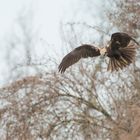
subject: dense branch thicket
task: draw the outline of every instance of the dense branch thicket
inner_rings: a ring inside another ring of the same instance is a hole
[[[135,138],[139,136],[140,124],[139,120],[140,110],[139,106],[140,104],[139,88],[140,76],[140,70],[135,74],[130,72],[128,78],[121,76],[115,79],[119,82],[112,82],[108,79],[109,75],[104,73],[103,72],[101,76],[97,71],[91,72],[91,67],[89,65],[83,66],[81,63],[77,72],[70,71],[65,75],[61,75],[56,72],[47,73],[46,75],[42,76],[31,76],[14,82],[9,86],[7,86],[1,89],[1,102],[4,104],[2,109],[0,110],[1,114],[1,128],[3,128],[3,137],[6,139],[35,139],[39,138],[54,139],[74,139],[108,139],[123,139],[128,137],[128,139]]]

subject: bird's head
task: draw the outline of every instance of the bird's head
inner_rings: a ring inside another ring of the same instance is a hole
[[[106,56],[107,52],[107,48],[105,47],[101,48],[100,47],[100,52],[101,56]]]

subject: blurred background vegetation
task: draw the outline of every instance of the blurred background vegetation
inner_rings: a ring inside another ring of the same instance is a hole
[[[123,0],[114,0],[102,1],[98,15],[99,20],[95,21],[94,15],[97,11],[93,8],[94,0],[79,1],[79,5],[73,16],[75,16],[75,20],[64,21],[60,23],[60,33],[62,41],[62,54],[57,54],[57,51],[53,54],[49,54],[47,47],[53,47],[42,40],[38,37],[38,31],[32,29],[33,19],[35,15],[33,13],[32,8],[20,13],[17,19],[17,24],[15,29],[5,43],[5,47],[7,47],[7,52],[5,60],[8,65],[8,69],[11,73],[7,77],[7,84],[0,87],[0,135],[3,140],[86,140],[140,140],[140,71],[139,60],[140,62],[139,47],[137,50],[136,62],[122,71],[111,73],[106,70],[108,58],[104,60],[101,58],[82,60],[67,70],[65,74],[60,74],[57,69],[63,55],[73,48],[74,48],[83,43],[88,43],[95,44],[100,47],[105,46],[109,40],[112,33],[116,31],[126,32],[136,38],[139,43],[140,39],[139,35],[140,33],[140,1]],[[40,46],[40,54],[37,55],[36,46]]]

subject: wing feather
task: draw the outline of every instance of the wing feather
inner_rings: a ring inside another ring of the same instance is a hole
[[[108,57],[110,57],[110,61],[108,66],[108,70],[109,69],[113,71],[116,70],[116,72],[119,68],[122,69],[128,65],[130,65],[134,61],[136,54],[136,43],[138,46],[138,43],[131,37],[127,34],[125,33],[118,32],[113,34],[112,33],[111,39],[110,46],[109,44],[108,51]]]
[[[76,48],[65,56],[62,60],[58,68],[60,69],[58,70],[62,73],[65,72],[66,69],[70,66],[74,64],[80,60],[82,58],[92,57],[99,56],[100,54],[100,50],[96,47],[95,47],[91,45],[86,44],[82,45]]]

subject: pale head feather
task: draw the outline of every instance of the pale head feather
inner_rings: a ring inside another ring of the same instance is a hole
[[[107,52],[107,48],[105,46],[104,48],[100,48],[100,53],[103,57]]]

